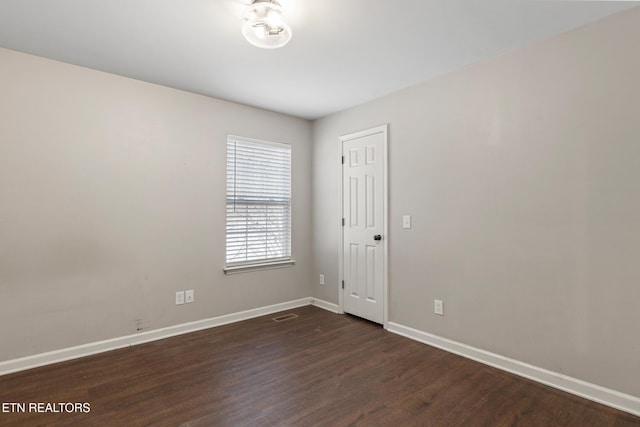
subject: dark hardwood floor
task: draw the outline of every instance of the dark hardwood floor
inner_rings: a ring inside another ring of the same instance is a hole
[[[90,413],[0,413],[0,425],[33,426],[37,425],[92,426],[352,426],[640,426],[640,418],[615,410],[387,332],[380,327],[354,317],[337,315],[309,306],[289,311],[298,314],[297,318],[279,323],[272,321],[273,315],[0,377],[0,402],[89,402]]]

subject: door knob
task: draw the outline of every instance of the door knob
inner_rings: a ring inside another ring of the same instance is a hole
[[[382,236],[379,234],[377,235],[375,235],[374,238],[375,241],[379,241],[382,240]]]

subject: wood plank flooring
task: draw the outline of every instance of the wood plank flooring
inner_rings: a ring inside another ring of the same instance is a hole
[[[354,317],[335,314],[310,306],[288,311],[298,314],[298,318],[278,323],[273,321],[273,315],[0,377],[0,402],[89,402],[90,413],[0,413],[1,426],[346,426],[640,426],[640,418],[615,410],[387,332],[378,326]]]

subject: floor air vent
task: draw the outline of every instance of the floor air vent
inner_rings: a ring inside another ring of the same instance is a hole
[[[287,314],[272,318],[273,321],[278,322],[282,322],[294,319],[298,317],[298,315],[294,313],[291,313]]]

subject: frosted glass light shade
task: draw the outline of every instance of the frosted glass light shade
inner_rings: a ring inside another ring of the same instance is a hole
[[[273,49],[281,47],[288,43],[292,36],[291,28],[282,20],[282,11],[280,5],[274,0],[254,0],[253,4],[249,6],[243,15],[242,33],[249,43],[255,46],[268,49]]]

